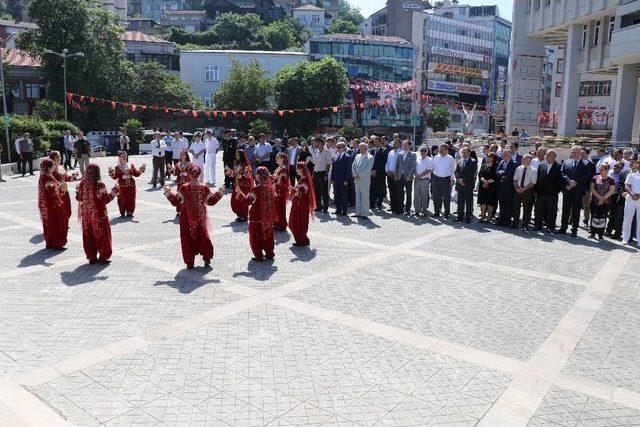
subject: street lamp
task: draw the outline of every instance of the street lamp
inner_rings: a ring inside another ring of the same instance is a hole
[[[58,56],[62,58],[63,62],[63,73],[64,95],[64,118],[66,122],[68,120],[67,113],[67,80],[66,73],[67,61],[66,63],[67,58],[76,57],[83,57],[86,55],[82,52],[78,52],[70,54],[69,53],[68,49],[64,48],[61,53],[55,52],[46,48],[44,51],[45,54],[53,54]]]

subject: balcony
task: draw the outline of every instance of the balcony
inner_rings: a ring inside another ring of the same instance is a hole
[[[610,52],[610,58],[613,64],[619,64],[636,63],[640,62],[640,24],[636,24],[620,29],[614,31],[612,37]]]

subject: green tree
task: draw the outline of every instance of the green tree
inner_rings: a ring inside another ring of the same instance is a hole
[[[339,130],[339,134],[349,140],[356,138],[361,138],[364,134],[364,130],[355,124],[348,124],[343,127]]]
[[[351,22],[357,26],[365,20],[363,16],[358,8],[354,7],[346,0],[338,0],[338,4],[336,16],[336,19],[341,19],[346,20]]]
[[[267,44],[274,50],[285,50],[293,48],[300,48],[301,44],[300,35],[304,30],[304,29],[298,20],[291,17],[287,17],[273,22],[264,27],[261,32]]]
[[[223,13],[216,19],[215,24],[211,27],[211,31],[215,32],[217,39],[217,43],[222,44],[228,44],[237,43],[240,45],[249,45],[255,41],[255,37],[259,34],[264,25],[259,15],[251,13],[242,15],[235,13]]]
[[[143,125],[141,121],[134,118],[130,118],[120,127],[127,132],[127,135],[130,139],[131,146],[134,148],[134,152],[137,152],[140,143],[144,143],[144,138]]]
[[[32,114],[36,117],[45,120],[62,120],[64,116],[64,107],[60,103],[50,100],[46,99],[38,100]]]
[[[361,34],[359,27],[351,21],[349,20],[337,18],[333,20],[327,31],[330,34]]]
[[[123,28],[120,24],[116,15],[106,9],[101,1],[87,0],[33,0],[29,5],[29,13],[39,28],[21,34],[18,41],[20,47],[41,58],[42,64],[41,71],[50,88],[49,95],[52,99],[63,99],[63,74],[61,73],[62,59],[56,55],[44,53],[45,48],[60,53],[64,48],[71,52],[84,52],[84,58],[72,58],[67,61],[68,91],[90,94],[97,97],[111,98],[120,82],[118,78],[124,50],[122,38]]]
[[[428,127],[432,128],[434,132],[445,131],[450,123],[450,114],[449,110],[445,107],[440,105],[432,108],[425,113],[425,121]]]
[[[271,132],[271,128],[269,122],[261,118],[258,118],[249,123],[249,134],[256,137],[262,134],[266,134]]]
[[[132,77],[125,86],[127,86],[128,98],[124,98],[125,94],[123,93],[120,99],[125,99],[147,105],[163,105],[181,108],[199,108],[203,107],[202,102],[193,95],[189,87],[177,74],[168,72],[165,67],[158,63],[154,62],[148,62],[146,63],[137,64],[127,63],[131,68],[130,72]]]
[[[268,99],[272,91],[272,84],[266,76],[266,71],[260,67],[259,63],[255,60],[251,60],[248,64],[243,64],[239,61],[234,59],[231,62],[231,66],[228,78],[220,84],[219,90],[212,96],[217,108],[228,110],[255,110],[267,108],[270,105]]]
[[[332,57],[326,57],[319,61],[313,62],[303,61],[293,66],[286,66],[279,70],[274,81],[274,90],[278,109],[286,110],[300,108],[310,108],[336,106],[343,105],[348,81],[344,66]],[[289,130],[290,134],[303,134],[313,130],[321,119],[329,113],[310,112],[293,115],[285,115],[282,119],[283,125]]]

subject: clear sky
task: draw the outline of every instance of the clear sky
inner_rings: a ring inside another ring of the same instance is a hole
[[[511,21],[512,13],[513,0],[460,0],[460,4],[481,5],[497,5],[501,16],[502,17]],[[385,6],[387,0],[347,0],[353,5],[360,9],[365,18]]]

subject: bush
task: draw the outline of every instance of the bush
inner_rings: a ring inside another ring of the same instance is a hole
[[[46,126],[50,131],[54,131],[58,133],[58,136],[62,135],[66,130],[70,130],[74,137],[80,129],[76,125],[71,122],[62,120],[48,120],[44,122]]]
[[[144,143],[144,135],[142,122],[139,120],[134,118],[130,118],[122,125],[122,129],[126,130],[127,135],[130,139],[130,145],[132,152],[137,152],[140,143]]]
[[[33,111],[34,116],[43,120],[62,120],[64,116],[64,107],[60,104],[51,100],[43,99],[38,101]]]
[[[263,119],[257,119],[250,122],[249,127],[249,134],[257,138],[261,134],[266,134],[271,132],[269,122]]]
[[[37,118],[19,115],[11,115],[11,118],[9,126],[10,137],[11,143],[26,132],[30,133],[33,141],[34,141],[34,152],[46,152],[50,147],[50,141],[44,138],[47,131],[44,120]]]
[[[348,141],[356,138],[361,138],[364,134],[364,130],[355,124],[348,124],[339,130],[339,135],[345,137]]]

